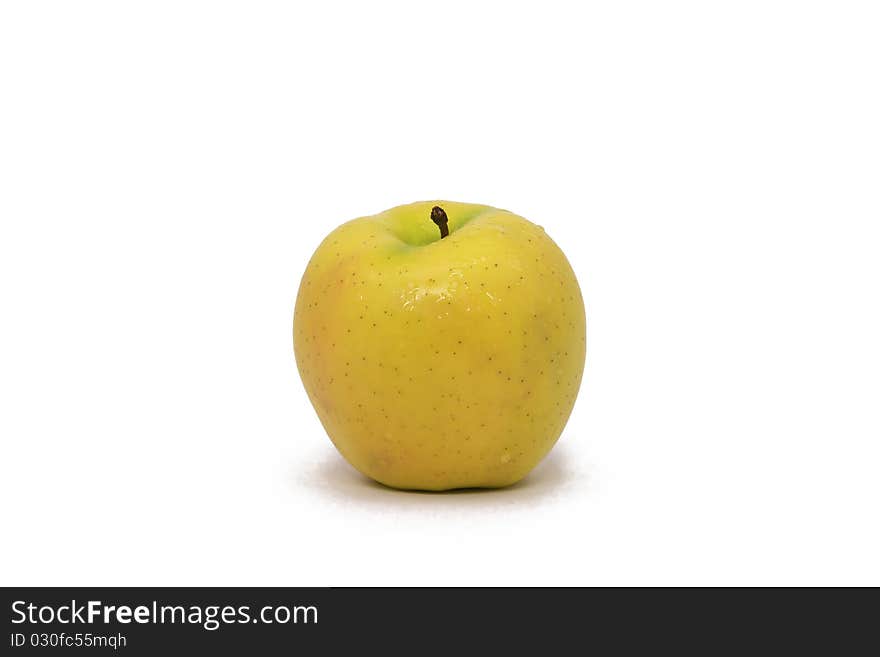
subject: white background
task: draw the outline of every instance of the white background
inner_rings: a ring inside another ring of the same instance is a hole
[[[0,521],[0,582],[7,585],[718,584],[880,584],[880,418],[880,10],[872,2],[466,2],[267,3],[263,2],[6,2],[0,10]],[[582,285],[588,314],[588,359],[579,401],[557,448],[524,483],[509,490],[435,495],[397,492],[370,484],[347,466],[326,438],[299,381],[292,352],[291,319],[298,283],[310,253],[337,223],[406,202],[436,198],[481,202],[507,208],[543,225],[569,256]]]

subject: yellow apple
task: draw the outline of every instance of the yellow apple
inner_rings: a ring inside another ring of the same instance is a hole
[[[577,396],[585,361],[585,313],[578,282],[564,254],[542,228],[513,213],[487,206],[443,201],[414,203],[350,221],[334,230],[316,250],[303,275],[295,307],[293,338],[297,365],[307,393],[329,437],[348,462],[365,475],[388,486],[405,489],[441,490],[466,487],[502,487],[521,480],[549,451],[562,433]]]

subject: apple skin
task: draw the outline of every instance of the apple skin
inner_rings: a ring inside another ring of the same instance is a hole
[[[332,232],[315,251],[302,278],[294,313],[293,340],[298,369],[308,395],[330,439],[348,462],[363,474],[383,484],[399,489],[442,490],[473,487],[503,487],[519,481],[546,455],[558,439],[573,408],[582,377],[586,350],[586,322],[582,296],[574,273],[562,251],[540,227],[512,213],[487,206],[443,201],[427,201],[397,207],[379,214],[349,221]],[[450,235],[443,239],[429,215],[436,204],[448,213]]]

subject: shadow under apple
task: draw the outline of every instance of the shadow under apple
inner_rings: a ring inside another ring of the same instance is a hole
[[[355,470],[337,453],[328,451],[326,458],[309,471],[302,473],[298,480],[312,489],[337,501],[399,508],[404,507],[437,508],[472,506],[494,506],[535,502],[559,495],[572,484],[576,476],[567,464],[568,456],[563,446],[557,445],[531,473],[518,483],[505,488],[480,488],[458,489],[440,492],[399,490],[384,486],[366,477]]]

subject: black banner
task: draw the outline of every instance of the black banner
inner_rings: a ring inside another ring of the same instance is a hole
[[[598,647],[621,651],[652,649],[743,650],[790,650],[798,644],[835,653],[876,645],[876,633],[870,633],[878,609],[876,590],[629,589],[451,589],[178,588],[2,588],[5,624],[4,655],[82,651],[136,655],[199,654],[216,650],[241,654],[289,654],[300,649],[316,654],[355,649],[366,653],[417,654],[427,649],[469,654],[477,649],[553,652],[585,651]]]

